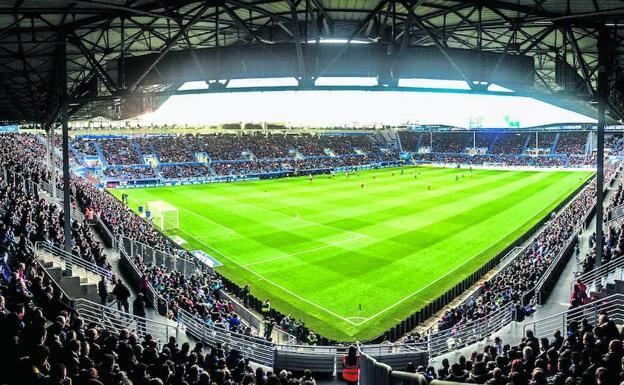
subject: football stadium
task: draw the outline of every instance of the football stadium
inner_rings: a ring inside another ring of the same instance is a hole
[[[624,86],[621,72],[624,6],[613,0],[384,0],[378,1],[296,0],[10,0],[0,6],[0,385],[449,385],[466,383],[496,385],[624,384]]]

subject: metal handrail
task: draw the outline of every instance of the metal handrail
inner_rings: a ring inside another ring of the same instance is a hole
[[[234,304],[235,311],[241,316],[241,321],[245,322],[254,329],[259,332],[263,331],[264,327],[264,323],[263,319],[245,307],[232,295],[220,289],[219,294],[220,298],[224,299]],[[296,344],[297,340],[297,337],[283,330],[276,325],[273,330],[273,340],[279,343],[292,344]]]
[[[42,264],[40,260],[38,258],[34,258],[35,263],[40,267],[44,274],[48,279],[49,281],[53,282],[54,285],[56,290],[59,290],[62,294],[63,298],[65,298],[69,301],[72,301],[71,297],[67,294],[61,286],[59,282],[56,281]],[[36,256],[36,248],[31,250]]]
[[[621,204],[621,205],[608,209],[608,212],[612,214],[611,218],[605,223],[607,224],[611,223],[620,219],[624,216],[624,204]]]
[[[111,248],[114,250],[118,249],[117,248],[117,240],[114,236],[112,232],[108,227],[102,220],[99,215],[95,215],[94,217],[100,228],[101,229],[105,232],[107,236],[111,241]]]
[[[589,284],[594,283],[599,277],[602,282],[602,279],[607,277],[609,274],[614,273],[617,268],[624,268],[624,255],[610,261],[607,263],[603,264],[599,267],[578,276],[576,280],[580,280],[587,285],[589,291]],[[570,290],[572,291],[576,281],[572,280],[570,284]]]
[[[63,202],[64,192],[61,188],[56,187],[55,192],[56,190],[56,196],[53,195],[53,190],[51,184],[43,181],[38,185],[40,189],[47,192],[51,197],[57,201],[57,205],[59,202]],[[85,221],[85,215],[81,212],[70,207],[70,217],[76,221],[81,222]]]
[[[578,226],[573,232],[566,242],[561,248],[557,254],[550,263],[547,269],[535,285],[534,288],[535,293],[539,296],[542,288],[552,272],[557,266],[559,262],[566,252],[566,251],[570,246],[576,239],[579,233]]]
[[[46,242],[35,242],[35,254],[37,255],[42,251],[49,253],[54,257],[59,258],[67,264],[71,264],[86,270],[89,272],[111,281],[112,273],[111,271],[96,264],[96,263],[87,261],[78,256],[76,256]]]
[[[102,325],[105,322],[104,326],[117,332],[125,329],[140,334],[149,334],[159,341],[163,344],[167,342],[170,336],[178,337],[179,329],[179,325],[174,325],[135,315],[90,301],[83,298],[79,298],[74,301],[76,310],[83,319],[87,322],[91,322]]]
[[[131,269],[133,269],[138,279],[144,274],[136,265],[132,259],[126,252],[123,248],[119,248],[120,258],[124,259],[127,262]],[[158,308],[158,301],[159,295],[152,285],[148,282],[147,288],[148,292],[147,299],[151,303],[154,308]]]
[[[172,254],[156,248],[122,235],[116,242],[119,249],[124,249],[128,255],[132,257],[139,256],[143,258],[146,256],[151,256],[153,257],[160,256],[163,261],[168,261],[172,264],[173,270],[176,270],[175,263],[180,260],[192,265],[193,271],[197,270],[197,261],[192,257],[185,253],[181,254]]]
[[[241,334],[233,333],[221,328],[207,324],[200,318],[194,316],[184,309],[178,310],[178,322],[188,334],[210,346],[214,346],[217,344],[223,344],[240,351],[246,357],[256,363],[273,368],[275,346],[273,343],[256,337],[246,336]]]
[[[608,314],[611,319],[620,323],[624,322],[624,294],[618,293],[592,302],[588,304],[565,311],[551,316],[530,322],[525,323],[523,327],[523,334],[526,335],[526,330],[532,330],[536,338],[549,337],[557,330],[564,332],[571,321],[576,321],[580,323],[583,319],[587,319],[591,323],[596,321],[600,313],[604,311]]]
[[[488,337],[513,321],[513,317],[514,303],[508,302],[499,309],[483,318],[479,319],[454,327],[429,334],[428,341],[428,351],[431,358],[450,352],[459,348],[464,347]]]

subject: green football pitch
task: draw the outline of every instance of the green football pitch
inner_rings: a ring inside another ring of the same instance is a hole
[[[251,284],[252,294],[262,299],[269,297],[274,308],[304,320],[309,327],[326,337],[339,340],[367,340],[375,337],[422,307],[475,271],[537,222],[591,176],[590,172],[561,172],[466,170],[421,167],[405,169],[402,176],[399,169],[361,171],[355,174],[324,175],[283,179],[137,189],[113,190],[114,195],[129,194],[129,206],[135,209],[149,201],[162,200],[179,209],[179,227],[166,233],[183,239],[188,250],[202,250],[223,264],[217,270],[240,285]]]

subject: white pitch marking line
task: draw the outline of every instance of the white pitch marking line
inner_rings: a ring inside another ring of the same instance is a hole
[[[309,252],[317,251],[335,246],[365,238],[364,235],[360,237],[355,237],[340,241],[335,242],[309,249],[293,253],[275,257],[271,257],[261,260],[243,265],[243,266],[247,267],[274,261],[284,259],[298,255],[305,254]]]
[[[213,247],[200,240],[191,234],[185,231],[180,229],[181,231],[213,251],[245,270],[289,294],[296,298],[317,308],[333,316],[349,323],[355,326],[359,325],[358,324],[348,319],[337,314],[332,311],[321,306],[304,298],[284,287],[270,280],[258,273],[242,265]]]
[[[184,208],[181,209],[185,211],[202,219],[207,220],[220,227],[226,230],[228,233],[220,234],[216,235],[234,234],[238,233],[234,230],[211,219],[205,216],[196,213],[188,209]]]

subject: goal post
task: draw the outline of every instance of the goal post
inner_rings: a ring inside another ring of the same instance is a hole
[[[161,230],[179,229],[179,210],[174,206],[162,200],[158,200],[156,201],[148,201],[146,204],[146,209],[149,210],[152,222]]]

